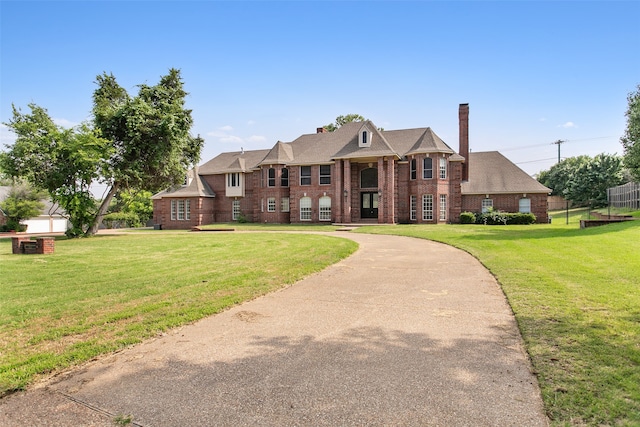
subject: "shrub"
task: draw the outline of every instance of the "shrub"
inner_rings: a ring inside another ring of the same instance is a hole
[[[476,216],[474,213],[470,212],[462,212],[460,215],[460,223],[463,224],[474,224],[476,221]]]
[[[506,225],[521,224],[526,225],[536,223],[536,216],[531,213],[509,213],[496,210],[491,210],[487,212],[479,214],[476,218],[476,223],[488,225]]]
[[[104,216],[103,220],[103,224],[108,228],[116,228],[137,227],[142,226],[138,215],[132,212],[113,212],[115,213],[110,213]]]

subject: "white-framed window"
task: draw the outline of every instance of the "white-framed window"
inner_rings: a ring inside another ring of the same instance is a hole
[[[310,197],[302,197],[300,200],[300,220],[303,221],[311,221],[312,207],[312,202]]]
[[[371,132],[365,127],[365,128],[360,131],[359,136],[359,146],[360,148],[369,147],[371,146],[372,136]]]
[[[328,196],[324,196],[319,199],[319,220],[322,221],[331,221],[331,198]]]
[[[439,219],[442,221],[446,220],[447,216],[447,196],[443,194],[440,195],[440,200]]]
[[[417,161],[415,158],[410,160],[410,178],[411,180],[415,180],[417,177]]]
[[[290,208],[289,197],[282,197],[281,200],[281,212],[289,212],[290,210]]]
[[[276,210],[276,198],[274,197],[269,197],[267,200],[267,211],[270,212],[275,212]]]
[[[489,198],[486,198],[482,200],[481,211],[483,213],[487,213],[493,206],[493,200]]]
[[[439,178],[442,179],[446,179],[447,175],[447,159],[443,157],[439,157]]]
[[[417,218],[417,199],[415,195],[411,195],[410,198],[410,220],[415,221]]]
[[[432,179],[433,177],[433,159],[429,157],[425,157],[423,160],[423,179]]]
[[[284,187],[289,187],[289,172],[288,168],[282,168],[281,171],[281,186]]]
[[[185,218],[184,219],[185,201],[183,200],[178,200],[177,203],[177,220],[184,220]]]
[[[268,187],[275,187],[276,185],[276,170],[273,168],[269,168],[268,171]]]
[[[306,186],[311,185],[311,166],[300,166],[300,183],[301,187],[302,185]]]
[[[523,198],[519,199],[519,212],[522,213],[530,213],[531,211],[531,199],[527,198]]]
[[[429,220],[429,221],[433,220],[433,195],[431,194],[427,194],[422,196],[422,219],[425,220]]]
[[[227,187],[239,187],[240,185],[240,173],[228,173],[227,176]]]
[[[233,200],[232,205],[232,220],[234,221],[238,220],[241,214],[240,200]]]
[[[327,185],[331,184],[331,165],[320,165],[319,170],[319,181],[320,185]]]
[[[171,200],[171,220],[190,220],[190,199],[179,199],[177,200]]]

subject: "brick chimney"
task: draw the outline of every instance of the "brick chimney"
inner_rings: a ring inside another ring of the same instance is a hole
[[[459,104],[459,154],[465,158],[465,162],[462,166],[462,181],[469,181],[469,135],[468,128],[469,108],[469,104]]]
[[[323,127],[318,127],[317,129],[317,133],[325,133],[327,132],[325,128]]]

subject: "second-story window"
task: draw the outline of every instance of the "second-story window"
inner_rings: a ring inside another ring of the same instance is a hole
[[[227,187],[239,187],[240,185],[240,178],[239,173],[230,173],[228,174],[227,175]]]
[[[329,165],[320,165],[319,180],[321,185],[326,185],[331,184],[331,166]]]
[[[282,168],[281,173],[281,186],[284,187],[288,187],[289,185],[289,170],[286,168]]]
[[[306,186],[311,185],[311,166],[301,166],[300,169],[300,185],[304,185]]]
[[[411,159],[410,166],[410,178],[411,180],[415,180],[417,175],[417,163],[416,159]]]
[[[446,179],[447,175],[446,173],[447,165],[447,159],[443,157],[442,156],[439,160],[439,178],[442,179]]]
[[[432,158],[426,156],[423,160],[423,178],[426,179],[432,179],[433,177],[433,165]]]
[[[271,187],[275,187],[276,183],[276,170],[273,168],[269,168],[268,171],[268,186]]]

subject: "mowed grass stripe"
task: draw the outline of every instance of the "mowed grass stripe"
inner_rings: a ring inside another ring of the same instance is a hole
[[[351,254],[358,247],[354,242],[329,236],[279,233],[171,233],[155,232],[108,236],[85,239],[56,241],[56,252],[51,255],[12,255],[10,241],[0,241],[0,394],[23,388],[40,374],[55,371],[140,341],[173,327],[188,323],[292,283]]]

